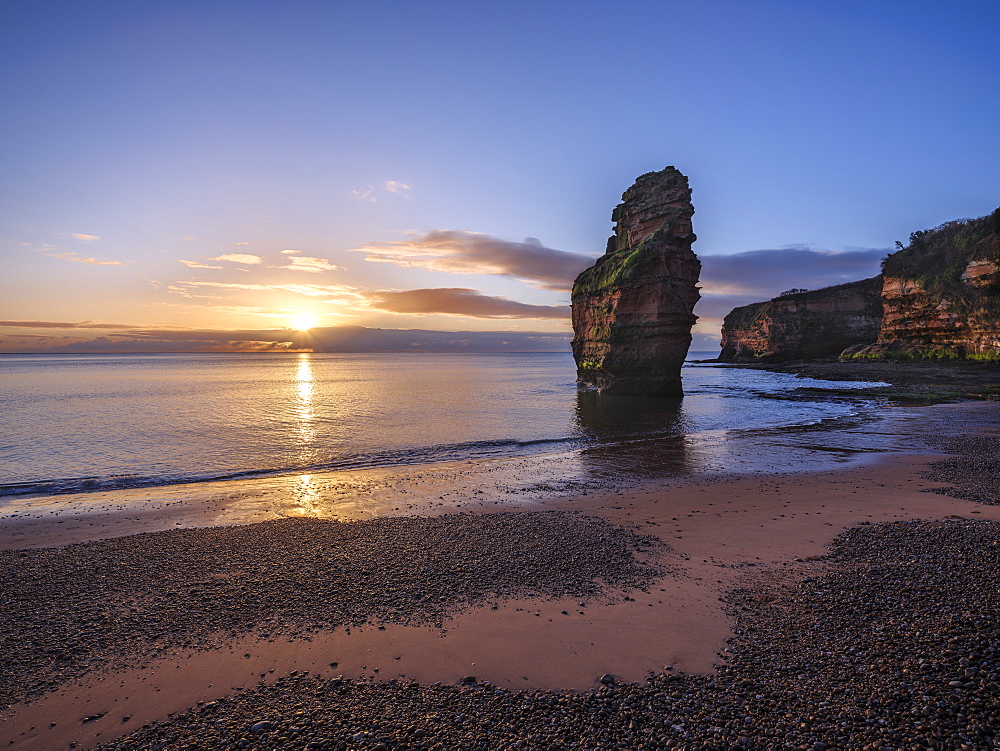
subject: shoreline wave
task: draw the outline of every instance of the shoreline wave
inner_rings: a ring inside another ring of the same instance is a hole
[[[579,443],[579,439],[567,437],[526,440],[503,439],[397,450],[374,454],[347,456],[332,461],[311,463],[292,466],[180,475],[145,476],[136,474],[58,478],[7,483],[0,483],[0,499],[33,495],[60,495],[185,484],[217,482],[344,470],[358,470],[398,466],[406,466],[482,458],[499,458],[516,454],[518,449]]]
[[[113,357],[66,365],[56,362],[30,363],[5,396],[9,411],[0,417],[0,428],[8,427],[9,443],[0,453],[0,500],[45,495],[71,495],[107,491],[485,459],[503,459],[547,453],[597,450],[624,467],[636,445],[650,446],[647,459],[658,460],[657,442],[721,443],[757,431],[773,434],[866,415],[877,401],[865,396],[863,383],[827,382],[777,373],[686,366],[687,392],[684,398],[652,402],[624,397],[603,397],[575,387],[571,357],[462,359],[442,383],[443,357],[408,359],[405,370],[391,359],[368,356],[344,358],[304,357],[257,361],[205,357],[175,358],[168,374],[151,362],[121,364]]]

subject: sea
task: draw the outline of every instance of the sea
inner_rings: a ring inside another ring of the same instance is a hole
[[[900,431],[877,427],[887,406],[884,398],[867,393],[871,383],[817,380],[763,370],[716,366],[711,352],[691,352],[683,369],[684,397],[649,399],[602,395],[577,385],[570,353],[439,354],[435,353],[294,353],[75,355],[0,355],[0,511],[13,499],[42,495],[76,495],[113,490],[227,482],[234,480],[392,468],[400,475],[439,463],[520,461],[526,481],[542,487],[557,465],[560,482],[582,484],[597,480],[727,473],[806,471],[849,462],[863,455],[899,449]]]

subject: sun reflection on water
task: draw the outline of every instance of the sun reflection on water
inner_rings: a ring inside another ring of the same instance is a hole
[[[314,391],[315,387],[313,370],[310,353],[299,353],[292,386],[295,403],[295,417],[300,449],[299,461],[303,466],[315,462],[313,445],[318,433],[314,424]],[[299,475],[295,490],[297,510],[303,516],[319,516],[320,495],[318,485],[311,474]]]
[[[295,414],[301,449],[301,459],[306,462],[312,457],[312,444],[316,437],[316,429],[313,423],[314,379],[311,360],[309,353],[299,353],[297,363],[294,382],[295,408]]]

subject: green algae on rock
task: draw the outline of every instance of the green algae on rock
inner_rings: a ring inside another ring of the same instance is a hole
[[[680,369],[691,342],[691,329],[696,319],[692,312],[699,297],[697,284],[701,265],[690,246],[696,239],[690,220],[694,212],[687,178],[673,166],[640,176],[611,215],[616,227],[603,257],[577,277],[572,290],[573,346],[579,382],[597,387],[602,393],[667,396],[682,394]]]

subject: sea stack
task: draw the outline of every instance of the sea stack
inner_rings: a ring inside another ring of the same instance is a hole
[[[693,205],[687,177],[673,166],[643,175],[626,191],[611,217],[616,224],[605,253],[594,266],[578,275],[572,290],[573,349],[579,381],[596,387],[603,393],[655,396],[677,396],[682,394],[680,370],[691,342],[691,329],[696,319],[692,311],[699,298],[698,283],[700,263],[690,246],[697,239],[692,230]]]

